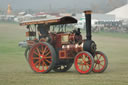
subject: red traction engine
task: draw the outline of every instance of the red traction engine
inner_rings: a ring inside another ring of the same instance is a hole
[[[76,69],[79,73],[86,74],[91,72],[92,71],[96,73],[99,73],[104,72],[107,67],[108,63],[107,57],[103,52],[99,51],[96,50],[96,46],[95,42],[91,39],[91,11],[84,11],[86,20],[86,35],[87,39],[85,39],[82,36],[79,28],[75,30],[73,30],[69,32],[64,31],[54,32],[55,31],[50,32],[48,36],[48,40],[41,40],[35,39],[31,40],[27,40],[28,46],[26,50],[25,54],[28,60],[29,64],[33,71],[41,73],[47,73],[52,70],[53,70],[56,72],[65,72],[69,70],[72,66],[73,64],[73,62]],[[77,21],[75,18],[71,17],[67,16],[69,17],[64,17],[57,19],[44,20],[40,21],[22,22],[21,25],[27,25],[27,27],[29,30],[29,37],[32,36],[36,37],[36,32],[33,33],[30,29],[30,25],[34,24],[35,26],[39,24],[44,24],[48,23],[52,26],[57,25],[62,25],[66,24],[77,23]],[[43,31],[43,28],[42,29]],[[66,31],[66,28],[65,29]]]

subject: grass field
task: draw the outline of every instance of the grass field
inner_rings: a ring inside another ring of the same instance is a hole
[[[25,35],[25,31],[24,27],[20,27],[18,24],[0,23],[0,85],[128,85],[128,34],[112,33],[94,33],[93,35],[93,39],[97,44],[98,49],[97,50],[103,51],[108,57],[109,65],[107,69],[104,73],[98,74],[93,73],[93,72],[87,75],[85,75],[79,74],[75,69],[73,64],[72,68],[67,72],[61,73],[57,72],[53,72],[53,71],[47,74],[42,74],[34,73],[30,68],[24,57],[24,50],[26,49],[18,47],[18,42],[22,41],[26,39]]]

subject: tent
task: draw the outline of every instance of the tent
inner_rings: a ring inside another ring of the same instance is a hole
[[[119,8],[117,8],[114,10],[106,14],[115,15],[116,17],[116,19],[128,19],[128,4],[125,5]]]

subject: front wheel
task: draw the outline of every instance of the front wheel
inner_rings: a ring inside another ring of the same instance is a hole
[[[96,51],[95,53],[94,60],[94,67],[92,71],[96,73],[101,73],[105,71],[108,65],[108,61],[107,57],[104,53],[100,51]]]
[[[74,63],[76,64],[74,64],[77,71],[82,74],[87,74],[91,72],[93,68],[94,64],[93,56],[88,52],[87,51],[83,51],[81,52],[76,55]]]

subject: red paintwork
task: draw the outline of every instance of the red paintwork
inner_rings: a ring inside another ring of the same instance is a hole
[[[56,33],[52,34],[54,33],[50,34],[52,41],[51,42],[54,47],[54,48],[58,49],[56,48],[60,48],[63,49],[58,51],[61,51],[57,53],[59,53],[59,59],[69,59],[74,58],[77,53],[81,51],[83,51],[83,46],[80,45],[75,42],[76,39],[80,41],[82,41],[82,36],[81,35],[79,36],[75,36],[75,34],[69,33],[57,33],[59,34]],[[61,41],[61,37],[63,36],[67,35],[68,35],[68,42],[66,43],[62,43]],[[61,56],[61,52],[64,52],[65,55],[63,56]]]
[[[62,51],[62,50],[65,51],[65,57],[64,57],[59,54],[60,55],[59,58],[62,59],[69,59],[74,58],[77,53],[81,51],[83,51],[83,47],[81,43],[79,46],[78,41],[80,41],[85,42],[83,41],[82,40],[82,36],[81,35],[79,36],[74,35],[76,34],[70,33],[51,33],[49,34],[51,38],[51,42],[50,42],[55,49],[59,48],[62,49],[58,51]],[[65,42],[61,42],[61,37],[64,36],[67,35],[68,37],[68,42],[63,43]],[[33,40],[29,40],[27,41],[29,46],[33,46],[36,42]],[[40,40],[39,41],[39,42],[43,41],[44,43],[45,41],[46,40],[42,39]],[[60,53],[62,52],[57,52]],[[55,50],[57,51],[59,50]]]

